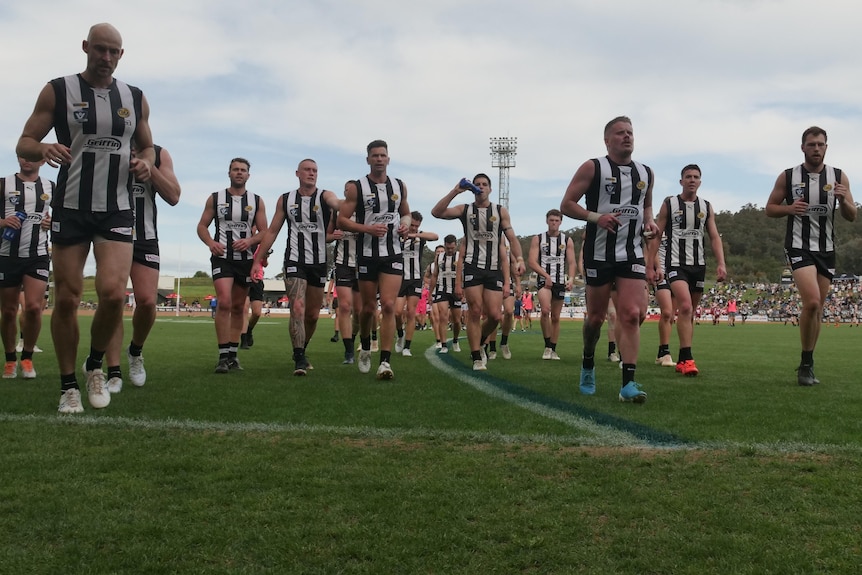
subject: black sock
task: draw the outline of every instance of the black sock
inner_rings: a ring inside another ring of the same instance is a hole
[[[118,365],[114,366],[108,366],[107,376],[109,379],[113,377],[122,378],[121,367]]]
[[[508,343],[508,335],[501,335],[501,341],[500,339],[501,346],[507,345]]]
[[[409,340],[405,340],[404,345],[404,349],[410,349],[411,343],[413,341]]]
[[[635,376],[636,364],[628,364],[624,363],[622,369],[622,385],[623,387],[634,380]]]
[[[550,348],[550,338],[546,337],[544,339],[544,344],[545,348]]]
[[[4,355],[6,355],[6,362],[17,362],[17,358],[16,351],[15,353],[14,351],[10,353],[8,352]]]
[[[95,369],[101,369],[103,357],[105,352],[96,350],[91,347],[90,349],[90,353],[86,361],[86,367],[87,371],[91,371]]]
[[[813,350],[809,351],[802,351],[801,358],[801,364],[807,366],[813,366],[814,361],[813,360]]]
[[[614,342],[608,342],[608,355],[610,355],[616,351],[616,343]]]
[[[74,372],[70,374],[61,375],[61,393],[66,391],[70,389],[80,389]]]
[[[658,349],[658,353],[657,357],[661,358],[665,355],[669,355],[669,344],[667,345],[660,345]]]
[[[588,356],[584,355],[582,361],[582,367],[585,369],[593,369],[595,366],[595,359],[594,355]]]

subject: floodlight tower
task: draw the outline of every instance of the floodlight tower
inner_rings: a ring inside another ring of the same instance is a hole
[[[516,166],[515,158],[517,147],[517,137],[503,137],[497,138],[491,137],[490,143],[492,166],[499,168],[499,192],[500,204],[508,210],[509,206],[509,168]]]

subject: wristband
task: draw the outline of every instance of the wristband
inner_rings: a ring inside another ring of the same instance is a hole
[[[601,216],[602,215],[596,212],[589,211],[587,214],[586,220],[590,223],[597,224]]]

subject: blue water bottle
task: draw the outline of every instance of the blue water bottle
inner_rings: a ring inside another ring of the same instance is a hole
[[[17,228],[6,227],[3,232],[3,238],[7,240],[11,241],[15,239],[19,236],[20,232],[20,228],[16,229]],[[16,211],[15,216],[17,216],[22,223],[25,221],[27,216],[26,213],[20,211]]]
[[[462,189],[466,189],[471,191],[475,194],[481,194],[482,190],[466,178],[462,178],[458,186]]]

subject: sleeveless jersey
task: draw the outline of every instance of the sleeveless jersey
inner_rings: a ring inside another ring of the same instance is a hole
[[[53,124],[58,142],[69,147],[73,159],[71,164],[60,166],[52,207],[91,212],[111,212],[133,209],[132,198],[133,177],[130,171],[131,141],[142,113],[142,91],[115,79],[109,89],[93,88],[79,74],[51,80],[56,100]]]
[[[399,210],[401,205],[403,184],[400,180],[387,177],[386,184],[379,184],[371,182],[365,175],[354,183],[356,183],[358,193],[356,213],[356,221],[369,225],[382,223],[387,225],[388,231],[382,238],[369,234],[361,234],[360,255],[367,258],[380,258],[401,255],[401,242],[397,232],[400,222]]]
[[[54,183],[40,176],[36,182],[24,182],[16,174],[0,179],[0,203],[2,210],[0,217],[7,218],[19,211],[28,214],[16,239],[8,240],[0,236],[0,257],[29,258],[48,255],[48,231],[40,229],[43,219],[48,216],[49,207],[54,190]]]
[[[233,244],[235,240],[251,237],[256,214],[260,203],[260,197],[248,191],[241,195],[232,195],[225,189],[212,194],[213,204],[216,214],[216,225],[213,239],[217,242],[227,246],[223,258],[229,260],[253,260],[253,249],[233,250]]]
[[[330,212],[329,206],[322,201],[322,190],[316,189],[310,196],[303,196],[296,190],[282,194],[280,201],[285,214],[288,232],[287,243],[283,260],[307,265],[326,264],[326,230],[329,222]]]
[[[688,266],[705,266],[704,249],[703,242],[709,220],[712,215],[711,207],[709,202],[698,197],[693,201],[685,202],[680,195],[667,197],[664,202],[667,208],[668,220],[665,226],[665,232],[667,239],[667,247],[663,264],[663,269],[668,270],[673,267]]]
[[[464,262],[480,269],[491,271],[501,270],[500,253],[500,239],[503,232],[501,225],[501,205],[493,204],[486,208],[479,208],[472,204],[466,204],[460,218],[465,232],[466,249]]]
[[[334,264],[355,268],[357,265],[356,261],[358,238],[359,235],[351,231],[342,230],[342,239],[335,242],[334,251]],[[351,220],[355,221],[355,213],[350,216]]]
[[[834,218],[836,201],[834,195],[834,186],[841,181],[842,173],[840,169],[824,165],[819,173],[808,172],[801,164],[785,171],[786,185],[785,201],[789,205],[801,197],[809,204],[806,214],[802,216],[792,215],[787,216],[785,247],[825,253],[834,252]]]
[[[437,271],[437,280],[435,286],[435,293],[441,293],[454,294],[455,290],[456,272],[458,262],[460,258],[460,254],[457,250],[454,254],[449,255],[444,252],[437,255],[434,263]]]
[[[548,234],[548,231],[538,235],[539,247],[539,265],[551,276],[553,284],[564,284],[566,280],[566,258],[567,236],[562,233],[555,237]]]
[[[405,238],[402,243],[402,253],[404,265],[403,276],[403,280],[421,280],[423,276],[421,264],[421,258],[426,244],[426,240],[419,238]]]
[[[158,240],[157,227],[157,208],[155,199],[158,192],[151,182],[139,182],[135,181],[133,185],[133,196],[135,216],[135,227],[133,236],[135,240]],[[155,146],[155,167],[161,167],[161,146]]]
[[[661,266],[662,271],[666,271],[666,267],[665,260],[667,252],[667,247],[668,241],[666,233],[663,233],[661,238],[659,244],[657,255],[658,262]]]
[[[592,160],[595,167],[595,174],[585,197],[586,210],[600,213],[613,213],[622,223],[615,233],[611,233],[593,223],[588,222],[586,226],[586,240],[584,246],[584,257],[586,262],[626,263],[642,258],[643,254],[641,235],[645,196],[653,179],[653,174],[651,168],[634,161],[627,165],[618,165],[607,157]]]

